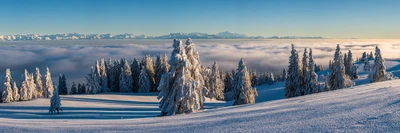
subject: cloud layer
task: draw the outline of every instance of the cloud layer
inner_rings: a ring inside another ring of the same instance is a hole
[[[5,69],[10,67],[14,79],[19,81],[22,73],[25,68],[32,73],[37,65],[44,74],[45,67],[48,66],[52,73],[53,81],[57,84],[59,74],[64,72],[70,85],[72,81],[79,82],[83,82],[85,75],[89,72],[90,66],[94,65],[95,61],[104,58],[128,58],[126,59],[141,58],[147,54],[155,57],[157,53],[166,54],[169,56],[172,49],[172,40],[77,40],[73,41],[39,41],[17,42],[0,42],[0,71],[0,75],[4,75]],[[288,66],[288,59],[290,52],[290,44],[295,44],[296,49],[301,56],[304,48],[312,48],[316,63],[326,66],[329,60],[332,59],[337,43],[341,44],[342,52],[346,52],[351,49],[355,57],[359,57],[363,51],[374,51],[374,47],[377,45],[381,48],[384,57],[391,58],[396,57],[400,57],[400,40],[336,40],[322,39],[320,40],[193,40],[200,55],[203,65],[211,66],[214,61],[217,61],[221,69],[226,70],[236,69],[239,59],[243,57],[250,70],[280,72],[284,68]],[[4,76],[1,76],[0,80],[3,81]]]

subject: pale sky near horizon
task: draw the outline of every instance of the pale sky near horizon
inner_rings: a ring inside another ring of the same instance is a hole
[[[114,34],[123,33],[143,34],[154,36],[178,32],[198,32],[214,34],[220,32],[227,31],[254,36],[321,36],[329,38],[364,38],[387,39],[400,39],[400,1],[394,0],[197,0],[116,0],[42,0],[38,1],[28,0],[5,0],[0,3],[1,21],[0,35],[33,33],[40,34],[69,33],[73,32],[82,33],[110,33]]]

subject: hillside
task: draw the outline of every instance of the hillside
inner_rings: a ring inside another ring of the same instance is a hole
[[[339,90],[286,99],[282,99],[283,88],[284,82],[268,85],[258,86],[259,96],[256,100],[256,104],[251,105],[231,106],[232,102],[216,101],[207,101],[205,105],[207,109],[201,112],[190,114],[165,117],[155,117],[159,114],[157,93],[139,94],[129,94],[113,93],[94,95],[84,95],[62,96],[63,112],[59,115],[48,115],[49,99],[38,99],[30,101],[0,104],[0,131],[5,132],[24,132],[28,131],[37,132],[108,132],[114,131],[147,132],[400,132],[400,79],[378,83],[361,85],[346,89]],[[399,60],[388,60],[385,62],[388,71],[392,72],[399,76]],[[366,78],[365,73],[360,72],[360,76]],[[358,79],[362,81],[367,79]]]

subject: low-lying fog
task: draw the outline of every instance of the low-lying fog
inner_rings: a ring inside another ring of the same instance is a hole
[[[58,83],[58,75],[62,73],[66,74],[69,88],[72,81],[79,82],[84,82],[84,77],[89,72],[90,66],[94,65],[96,60],[103,58],[119,58],[124,57],[130,60],[134,57],[141,59],[145,55],[149,55],[155,57],[157,53],[165,54],[166,52],[169,57],[172,50],[172,40],[138,40],[74,40],[52,41],[37,41],[15,42],[0,42],[0,81],[4,81],[4,73],[6,68],[10,68],[14,80],[19,81],[25,68],[32,74],[37,65],[40,69],[43,76],[47,65],[52,73],[53,82]],[[214,61],[217,61],[221,69],[226,70],[236,69],[238,61],[243,57],[250,70],[278,72],[281,72],[283,68],[288,66],[288,59],[290,52],[290,44],[295,44],[296,49],[299,53],[301,59],[304,48],[312,48],[316,63],[321,64],[325,67],[332,58],[337,44],[341,44],[342,53],[352,49],[354,58],[361,56],[362,52],[372,52],[377,44],[381,49],[382,53],[385,58],[400,58],[400,40],[341,39],[292,40],[237,40],[233,39],[229,40],[199,40],[193,39],[199,53],[203,65],[211,66]]]

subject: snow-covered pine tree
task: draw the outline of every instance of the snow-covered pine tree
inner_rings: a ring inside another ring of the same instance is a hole
[[[239,62],[237,71],[236,72],[234,80],[234,91],[235,89],[234,98],[234,105],[248,104],[252,104],[255,103],[255,97],[258,95],[256,89],[251,86],[251,78],[243,59],[242,58]]]
[[[320,92],[319,87],[318,76],[315,72],[314,67],[315,67],[315,63],[313,59],[312,50],[310,47],[309,58],[309,62],[308,67],[309,65],[309,71],[305,81],[306,85],[305,84],[306,89],[304,90],[306,90],[306,94],[311,94]]]
[[[28,96],[28,89],[29,89],[27,77],[28,76],[26,71],[23,76],[22,75],[23,81],[21,83],[20,92],[19,90],[20,94],[20,101],[25,101],[30,100]]]
[[[106,63],[103,57],[100,62],[100,73],[101,87],[101,91],[104,92],[108,92],[109,90],[108,80],[108,76],[106,70]]]
[[[343,59],[344,61],[343,60],[344,64],[345,69],[344,67],[345,71],[345,74],[349,75],[350,68],[349,70],[348,67],[349,67],[347,63],[348,63],[348,60],[347,55],[345,52],[343,57],[345,58]]]
[[[226,71],[225,78],[225,87],[224,92],[228,92],[232,91],[233,79],[234,71],[228,71],[227,73]]]
[[[367,53],[365,52],[364,51],[360,60],[363,64],[364,63],[368,61],[367,57]]]
[[[77,90],[77,94],[83,94],[82,91],[82,87],[81,83],[78,83]],[[71,89],[72,91],[72,86]]]
[[[258,86],[259,85],[258,82],[258,77],[256,72],[254,71],[251,72],[251,77],[252,87]]]
[[[349,76],[346,74],[345,74],[344,62],[342,53],[341,53],[339,44],[338,44],[336,49],[334,61],[333,66],[334,64],[334,70],[333,68],[332,72],[329,77],[329,84],[330,90],[342,89],[345,88],[353,86],[353,82],[351,81]]]
[[[386,66],[384,64],[384,60],[381,54],[380,50],[377,45],[375,49],[375,56],[374,63],[372,67],[371,71],[368,77],[369,78],[371,83],[375,82],[379,82],[387,80],[386,71]]]
[[[282,81],[286,81],[287,77],[286,67],[285,69],[284,67],[282,74]]]
[[[71,90],[70,94],[78,94],[78,89],[74,81],[72,83]],[[80,85],[79,83],[78,87]]]
[[[374,56],[371,50],[370,53],[370,54],[368,58],[370,60],[374,60]]]
[[[150,56],[148,55],[147,54],[143,60],[143,62],[144,66],[142,66],[147,68],[145,69],[147,73],[148,77],[149,81],[150,79],[151,90],[152,92],[156,92],[157,90],[155,84],[155,72],[153,62]]]
[[[29,74],[30,78],[29,79],[29,87],[31,91],[29,92],[31,92],[30,99],[37,98],[37,89],[36,85],[34,81],[34,77],[33,74]]]
[[[53,82],[51,78],[51,74],[48,67],[46,67],[46,73],[44,77],[45,81],[44,79],[45,83],[44,81],[43,97],[46,98],[51,98],[52,96],[53,90],[54,92],[54,87]]]
[[[141,63],[135,58],[134,58],[132,63],[131,66],[132,80],[132,84],[133,92],[138,92],[139,84],[139,76],[141,71],[140,66]]]
[[[38,67],[36,67],[36,70],[34,76],[34,82],[36,86],[36,90],[37,94],[36,92],[37,96],[35,96],[39,98],[43,97],[43,87],[44,89],[42,81],[42,74],[41,76],[40,71]]]
[[[151,88],[150,89],[151,85],[150,80],[148,75],[147,74],[146,67],[143,66],[141,72],[139,76],[139,87],[138,92],[141,93],[146,93],[150,92]]]
[[[112,81],[110,80],[113,80],[113,71],[114,73],[113,68],[114,68],[112,59],[110,57],[108,61],[106,64],[106,70],[108,85],[109,91],[114,91],[112,87]],[[79,86],[78,89],[79,91]]]
[[[66,82],[66,79],[64,74],[60,74],[59,79],[58,90],[59,88],[59,95],[68,95],[68,90]]]
[[[94,90],[96,90],[96,85],[94,79],[94,69],[95,68],[91,67],[90,72],[86,77],[86,82],[88,91],[87,89],[87,93],[94,94],[93,91]]]
[[[127,80],[125,74],[124,68],[121,68],[121,72],[120,76],[119,87],[120,92],[129,92],[130,89],[127,84]]]
[[[301,95],[300,90],[300,82],[301,82],[299,74],[299,69],[298,54],[296,50],[295,51],[294,46],[292,43],[291,47],[292,46],[291,56],[289,58],[289,64],[288,68],[287,77],[285,84],[285,97],[289,98],[292,97],[300,96]]]
[[[161,116],[173,115],[177,114],[188,113],[194,112],[203,108],[204,97],[202,91],[203,93],[204,88],[203,86],[204,82],[201,76],[200,69],[201,65],[198,58],[197,59],[192,55],[196,54],[198,55],[193,43],[188,38],[186,50],[182,45],[182,41],[174,39],[173,47],[174,49],[171,53],[171,57],[169,61],[170,68],[168,73],[162,75],[160,82],[160,84],[157,89],[160,91],[158,98],[160,101]],[[186,55],[190,53],[190,56]]]
[[[269,83],[270,85],[274,83],[275,81],[275,77],[273,73],[271,73],[273,72],[269,73]]]
[[[13,87],[12,85],[13,89],[13,100],[15,101],[19,101],[20,99],[19,89],[15,81],[13,83]]]
[[[212,91],[210,86],[211,74],[211,69],[205,66],[201,66],[201,70],[202,74],[201,72],[204,81],[204,85],[206,89],[205,96],[209,98],[212,98]]]
[[[364,62],[363,70],[366,72],[370,72],[371,68],[371,67],[368,60]]]
[[[159,82],[163,73],[161,72],[162,60],[160,54],[157,54],[157,55],[155,63],[155,81],[157,88],[159,84]]]
[[[121,68],[120,80],[119,82],[120,84],[119,89],[120,87],[120,92],[132,92],[133,90],[133,86],[132,88],[133,83],[131,70],[130,65],[129,63],[125,61],[124,64],[123,68]],[[124,88],[121,88],[122,87]]]
[[[308,56],[307,48],[304,48],[304,51],[302,61],[300,80],[301,80],[301,95],[305,95],[306,93],[306,85],[305,81],[306,83],[306,78],[305,78],[308,74],[309,69],[308,66],[309,65],[308,62],[309,57]]]
[[[349,70],[348,75],[349,75],[351,79],[357,79],[358,77],[358,75],[357,66],[354,65],[354,61],[353,59],[351,50],[349,50],[348,53],[347,64],[347,68],[345,68]]]
[[[6,69],[5,78],[5,79],[2,95],[2,102],[5,103],[11,102],[14,101],[13,93],[12,84],[11,86],[12,79],[10,69]]]
[[[212,67],[211,71],[210,84],[210,88],[212,96],[218,100],[224,100],[224,92],[223,94],[224,88],[223,83],[220,77],[219,67],[218,66],[216,61],[215,61]]]
[[[61,106],[61,100],[57,89],[54,89],[53,94],[52,92],[52,96],[50,100],[50,104],[49,113],[53,113],[57,112],[58,115],[60,110],[61,111],[62,111]]]

